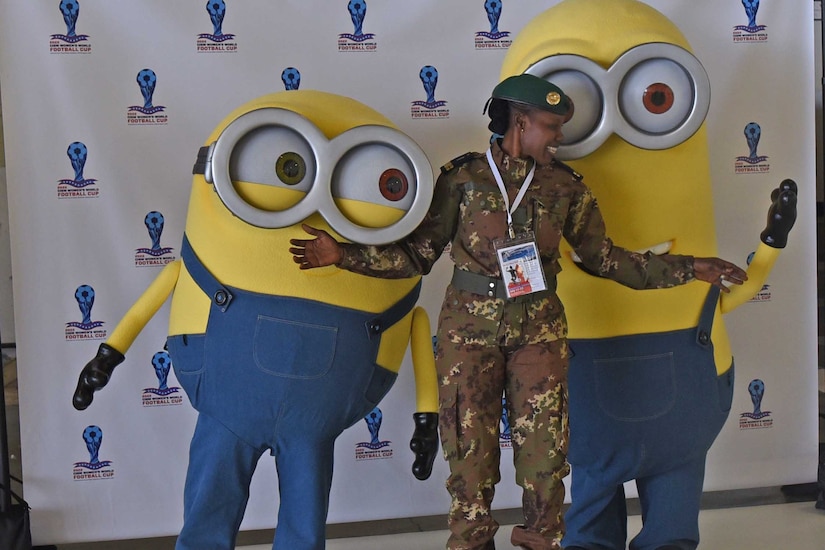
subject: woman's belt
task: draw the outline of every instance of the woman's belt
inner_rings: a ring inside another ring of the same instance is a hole
[[[458,269],[454,267],[451,283],[455,288],[476,294],[503,300],[514,303],[519,303],[536,300],[545,297],[556,289],[550,288],[540,291],[508,299],[504,283],[499,277],[491,277]]]

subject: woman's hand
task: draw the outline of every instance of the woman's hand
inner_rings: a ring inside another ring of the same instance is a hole
[[[730,292],[727,283],[741,285],[747,280],[747,276],[746,272],[734,264],[718,258],[694,258],[694,272],[696,279],[704,281],[718,287],[724,292]]]
[[[338,264],[342,258],[342,252],[339,243],[324,230],[314,228],[306,224],[302,224],[303,230],[316,238],[312,239],[291,239],[289,244],[294,245],[288,250],[293,256],[294,261],[299,264],[301,270],[308,269]]]

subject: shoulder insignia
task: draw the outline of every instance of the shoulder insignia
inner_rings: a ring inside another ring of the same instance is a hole
[[[453,169],[461,166],[472,160],[478,156],[478,153],[470,152],[455,158],[447,163],[441,167],[441,172],[445,174]]]
[[[583,175],[575,171],[573,168],[557,159],[553,159],[554,165],[570,173],[573,177],[575,179],[579,181],[583,180]]]

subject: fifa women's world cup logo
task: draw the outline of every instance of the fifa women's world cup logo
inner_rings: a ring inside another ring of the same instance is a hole
[[[142,401],[143,407],[148,407],[172,405],[181,405],[183,402],[183,397],[180,393],[180,388],[175,386],[170,387],[168,384],[168,379],[172,364],[171,358],[166,351],[158,351],[153,356],[151,361],[154,372],[158,382],[158,388],[151,387],[143,389]]]
[[[173,250],[173,247],[165,247],[161,246],[161,238],[165,224],[165,219],[162,213],[158,211],[150,211],[145,216],[144,223],[151,241],[151,247],[142,247],[135,249],[135,265],[140,267],[157,265],[162,266],[174,260],[175,256],[170,256]]]
[[[235,35],[222,33],[222,27],[226,12],[226,5],[224,0],[209,0],[206,5],[206,11],[208,12],[213,28],[212,33],[202,33],[198,35],[199,39],[207,40],[213,42],[218,43],[234,39]]]
[[[144,68],[137,73],[136,81],[143,99],[143,105],[133,105],[128,108],[127,115],[127,122],[130,124],[166,124],[168,121],[168,117],[164,112],[166,107],[152,104],[157,83],[157,75],[152,69]]]
[[[100,460],[99,455],[103,438],[103,433],[101,428],[95,425],[90,425],[83,430],[82,437],[89,455],[89,460],[76,462],[74,464],[73,476],[75,480],[85,480],[110,478],[114,476],[114,470],[111,468],[112,462],[108,460]]]
[[[502,0],[485,0],[484,7],[490,27],[490,31],[479,31],[475,33],[475,46],[477,49],[486,48],[505,48],[509,46],[512,41],[507,39],[510,35],[510,31],[499,31],[499,22],[502,12]]]
[[[300,71],[293,67],[287,67],[282,71],[281,75],[281,79],[284,85],[285,90],[298,90],[300,85],[301,77]]]
[[[79,189],[93,184],[98,180],[94,179],[86,179],[83,174],[88,155],[88,151],[86,145],[78,140],[70,144],[67,149],[67,154],[74,172],[74,179],[61,179],[57,181],[61,185],[67,185]]]
[[[61,0],[59,3],[59,9],[66,27],[66,34],[52,34],[50,39],[62,41],[69,44],[75,44],[79,42],[85,41],[89,38],[88,35],[82,34],[78,35],[76,32],[76,27],[79,15],[80,8],[78,0]]]
[[[75,321],[67,322],[65,326],[65,336],[67,340],[78,340],[101,339],[106,337],[106,331],[102,329],[103,321],[93,321],[91,316],[92,310],[95,300],[95,291],[90,285],[82,284],[75,291],[74,296],[82,316],[82,321],[79,322]]]
[[[438,109],[445,106],[448,102],[441,100],[435,100],[435,92],[438,81],[439,74],[437,69],[433,66],[429,65],[425,65],[420,69],[419,76],[427,97],[425,101],[416,100],[412,102],[414,118],[417,110],[425,109],[430,111]]]

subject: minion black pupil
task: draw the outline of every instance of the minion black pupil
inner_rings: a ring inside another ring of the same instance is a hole
[[[659,106],[665,104],[666,100],[666,94],[660,91],[658,91],[653,93],[651,100],[654,105]]]
[[[386,184],[387,190],[391,193],[396,194],[402,191],[403,187],[403,182],[397,177],[392,177],[387,180]]]
[[[300,167],[299,163],[292,159],[286,160],[283,166],[283,170],[286,176],[293,178],[297,176],[300,172]]]

